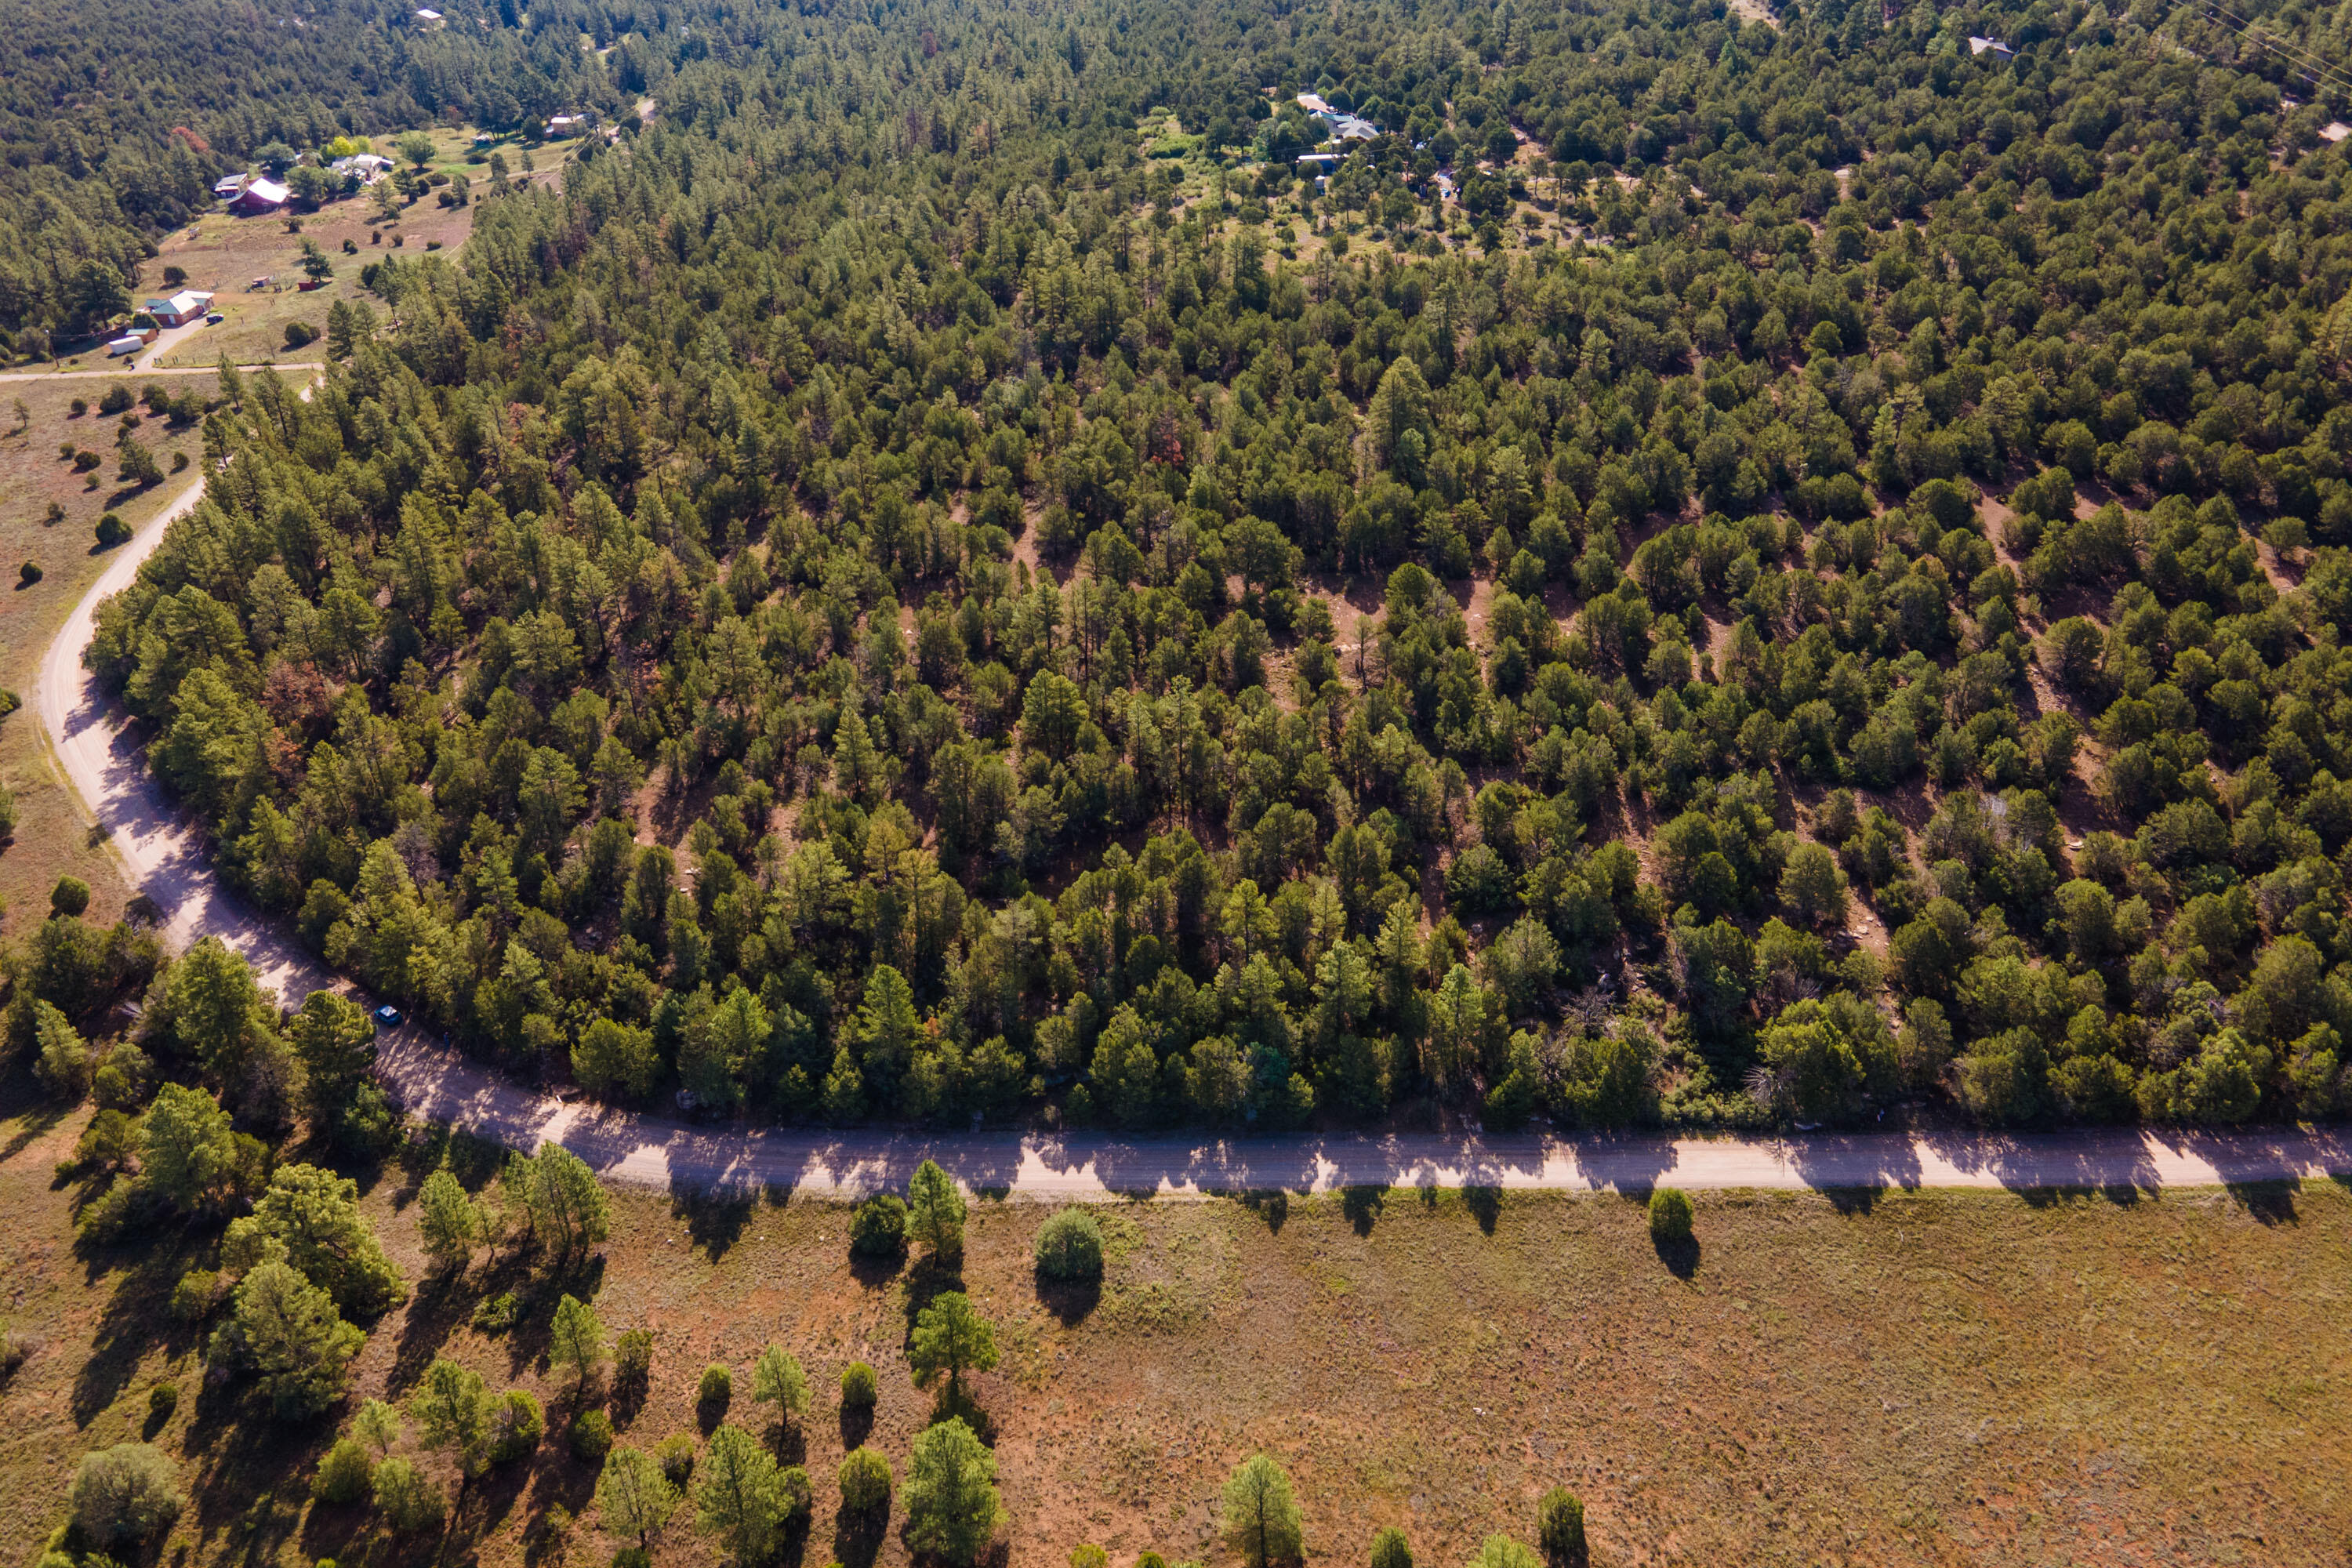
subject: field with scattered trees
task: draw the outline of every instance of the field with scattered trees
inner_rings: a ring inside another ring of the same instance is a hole
[[[2331,1458],[2349,1440],[2336,1344],[2352,1205],[2337,1184],[2178,1194],[1696,1195],[1687,1241],[1630,1199],[1403,1190],[1056,1210],[970,1198],[956,1247],[950,1204],[865,1210],[772,1194],[609,1193],[426,1136],[341,1182],[292,1145],[244,1219],[208,1198],[183,1224],[114,1244],[75,1234],[93,1170],[56,1177],[94,1121],[24,1109],[16,1079],[0,1142],[9,1342],[26,1353],[0,1389],[0,1554],[27,1563],[80,1506],[83,1455],[132,1448],[159,1479],[144,1561],[394,1565],[437,1553],[491,1564],[604,1563],[641,1545],[662,1565],[734,1560],[764,1530],[777,1563],[908,1563],[928,1528],[970,1530],[981,1561],[1088,1565],[1253,1562],[1234,1479],[1257,1454],[1280,1470],[1309,1561],[1505,1568],[1585,1560],[1539,1552],[1546,1496],[1561,1488],[1581,1506],[1590,1563],[2326,1563],[2352,1523],[2352,1501]],[[1476,1557],[1496,1535],[1539,1555]],[[1401,1531],[1410,1557],[1378,1554],[1384,1531]]]

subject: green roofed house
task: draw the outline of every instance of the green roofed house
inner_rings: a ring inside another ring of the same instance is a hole
[[[179,327],[202,319],[205,315],[215,296],[209,291],[184,290],[168,298],[149,298],[141,309],[163,327]]]

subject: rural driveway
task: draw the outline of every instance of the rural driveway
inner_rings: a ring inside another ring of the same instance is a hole
[[[2135,1191],[2309,1177],[2352,1172],[2352,1140],[2337,1130],[2254,1129],[2226,1132],[2077,1131],[2035,1134],[1812,1134],[1787,1140],[1394,1134],[1147,1138],[982,1131],[938,1136],[879,1130],[832,1131],[690,1125],[545,1097],[468,1061],[410,1026],[389,1031],[380,1044],[378,1075],[408,1110],[524,1150],[559,1142],[613,1181],[636,1184],[848,1196],[903,1184],[916,1163],[932,1157],[973,1188],[1046,1200],[1421,1185],[1637,1192],[1661,1183],[1690,1188],[2074,1187]],[[196,835],[166,799],[82,663],[100,603],[122,588],[202,493],[199,480],[122,548],[53,641],[40,668],[35,706],[68,783],[110,832],[129,880],[158,905],[173,948],[215,934],[248,957],[262,982],[290,1001],[329,984],[361,997],[218,884]]]

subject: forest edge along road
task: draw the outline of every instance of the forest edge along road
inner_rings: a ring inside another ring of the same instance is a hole
[[[2328,1176],[2352,1168],[2352,1141],[2335,1130],[2260,1129],[2223,1133],[2078,1130],[2040,1134],[1817,1133],[1784,1140],[1343,1133],[1232,1138],[1211,1132],[1160,1137],[995,1131],[933,1135],[862,1129],[696,1127],[533,1094],[405,1029],[382,1045],[378,1071],[410,1110],[523,1150],[560,1142],[608,1179],[654,1188],[677,1185],[851,1197],[903,1185],[918,1163],[933,1158],[972,1190],[1047,1201],[1334,1190],[1353,1187],[1479,1187],[1641,1193],[1659,1184],[1704,1189],[2070,1188],[2140,1191]]]
[[[1412,1185],[1637,1192],[1661,1183],[1693,1188],[2063,1187],[2137,1190],[2318,1177],[2352,1171],[2352,1138],[2338,1131],[2261,1128],[2223,1132],[2080,1130],[2048,1133],[1808,1134],[1788,1139],[1338,1134],[1229,1138],[1209,1134],[1155,1138],[989,1131],[941,1136],[870,1129],[827,1131],[695,1126],[547,1097],[500,1078],[404,1025],[382,1037],[377,1072],[407,1110],[523,1150],[559,1142],[611,1180],[639,1185],[762,1188],[842,1197],[901,1184],[920,1159],[935,1158],[973,1189],[1045,1199]],[[127,586],[173,522],[191,513],[204,492],[199,479],[121,550],[51,642],[39,670],[35,706],[58,768],[75,794],[107,829],[131,884],[158,906],[167,943],[177,952],[203,935],[216,935],[252,963],[259,982],[289,1001],[322,986],[357,994],[221,887],[199,838],[163,795],[142,752],[83,665],[100,603]]]

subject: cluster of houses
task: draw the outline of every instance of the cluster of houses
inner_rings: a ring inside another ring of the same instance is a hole
[[[1319,186],[1347,156],[1346,143],[1373,140],[1381,133],[1378,125],[1349,111],[1335,109],[1318,94],[1302,91],[1295,97],[1299,107],[1327,132],[1327,139],[1342,144],[1340,152],[1315,152],[1300,155],[1295,163],[1312,171]]]
[[[268,216],[281,211],[293,196],[290,185],[285,182],[256,174],[241,174],[226,176],[212,186],[215,197],[227,202],[228,212],[240,216]],[[392,159],[374,153],[363,153],[338,159],[328,165],[331,172],[345,180],[356,179],[361,184],[371,184],[389,175],[395,166]]]

